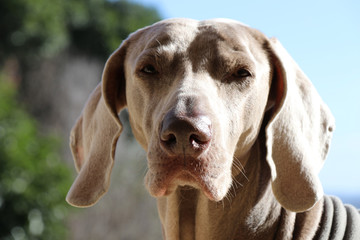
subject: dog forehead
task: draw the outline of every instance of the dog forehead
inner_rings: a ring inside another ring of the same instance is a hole
[[[189,19],[168,19],[156,23],[147,27],[141,29],[131,34],[127,40],[133,48],[133,52],[136,54],[148,49],[155,49],[171,45],[176,45],[178,49],[185,47],[195,37],[197,28],[198,21]]]
[[[215,47],[209,45],[210,41],[213,44],[219,41],[221,41],[229,44],[235,46],[248,41],[251,30],[250,28],[243,24],[234,20],[226,19],[213,19],[200,21],[191,19],[179,18],[174,19],[169,19],[161,21],[150,26],[139,30],[130,36],[129,39],[132,42],[136,42],[136,47],[135,52],[139,53],[142,51],[149,49],[163,50],[169,52],[184,52],[192,45],[196,42],[201,45],[204,44],[210,47]]]

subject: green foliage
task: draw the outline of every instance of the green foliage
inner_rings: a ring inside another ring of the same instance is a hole
[[[50,1],[42,0],[6,0],[0,2],[0,25],[1,33],[0,48],[2,52],[0,56],[0,60],[9,55],[15,55],[19,57],[34,57],[35,55],[44,56],[49,56],[63,48],[68,44],[65,17],[65,3],[69,1],[55,0]]]
[[[43,136],[39,133],[36,123],[19,105],[15,99],[15,92],[11,85],[5,82],[3,76],[0,76],[0,239],[66,239],[66,234],[64,222],[67,211],[67,205],[64,199],[71,182],[70,172],[66,165],[62,162],[59,156],[59,141],[53,137]]]
[[[159,20],[160,18],[156,11],[124,0],[114,0],[110,1],[102,0],[2,0],[0,3],[0,28],[1,32],[0,45],[0,62],[10,55],[15,55],[19,58],[31,59],[35,57],[50,57],[69,47],[87,54],[104,58],[110,54],[129,33],[139,28]]]
[[[77,0],[71,4],[76,7],[76,11],[69,12],[70,25],[69,26],[72,45],[77,49],[89,54],[94,54],[103,58],[107,58],[109,54],[117,48],[123,39],[124,39],[132,32],[140,28],[160,20],[158,13],[154,9],[150,9],[137,4],[126,1],[114,1],[94,0],[90,1],[84,0]]]

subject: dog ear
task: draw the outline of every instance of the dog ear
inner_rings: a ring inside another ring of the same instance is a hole
[[[106,64],[103,73],[102,80],[90,96],[80,116],[72,130],[70,136],[70,145],[78,175],[71,187],[67,195],[66,199],[69,204],[78,207],[87,207],[95,204],[108,190],[110,183],[110,177],[114,161],[115,150],[117,141],[122,129],[121,123],[118,117],[120,110],[126,106],[125,87],[125,79],[123,69],[126,47],[124,42],[120,48],[111,55]]]
[[[319,179],[318,174],[324,163],[329,147],[332,135],[335,125],[334,119],[329,109],[324,103],[310,81],[279,42],[275,39],[270,39],[270,48],[271,58],[274,68],[274,74],[271,92],[275,90],[275,106],[273,109],[273,114],[266,128],[267,142],[267,161],[271,169],[272,183],[272,188],[275,196],[281,205],[286,209],[296,212],[302,212],[312,208],[323,195],[323,190]]]

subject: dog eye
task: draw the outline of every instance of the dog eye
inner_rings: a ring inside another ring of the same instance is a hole
[[[150,64],[149,64],[145,66],[141,69],[141,72],[148,74],[154,74],[158,73],[158,72],[154,66]]]
[[[250,77],[251,75],[251,73],[247,70],[243,68],[238,69],[236,72],[234,72],[232,76],[236,78],[241,78]]]

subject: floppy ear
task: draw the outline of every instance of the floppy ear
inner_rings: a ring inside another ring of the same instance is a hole
[[[276,39],[270,39],[270,52],[274,68],[274,75],[272,87],[272,91],[276,92],[276,97],[274,112],[266,128],[267,142],[267,161],[271,169],[272,183],[272,188],[275,196],[281,205],[286,209],[296,212],[301,212],[312,208],[323,195],[323,190],[318,175],[326,157],[335,125],[333,116],[328,108],[322,100],[312,84],[283,47]]]
[[[126,106],[125,87],[125,80],[123,70],[123,65],[125,54],[125,42],[121,47],[113,53],[106,63],[103,73],[102,80],[90,96],[80,116],[72,130],[70,136],[70,145],[78,174],[66,197],[67,202],[72,205],[78,207],[87,207],[96,203],[108,190],[110,183],[110,177],[114,161],[115,150],[117,141],[122,129],[122,126],[118,117],[120,110]]]

